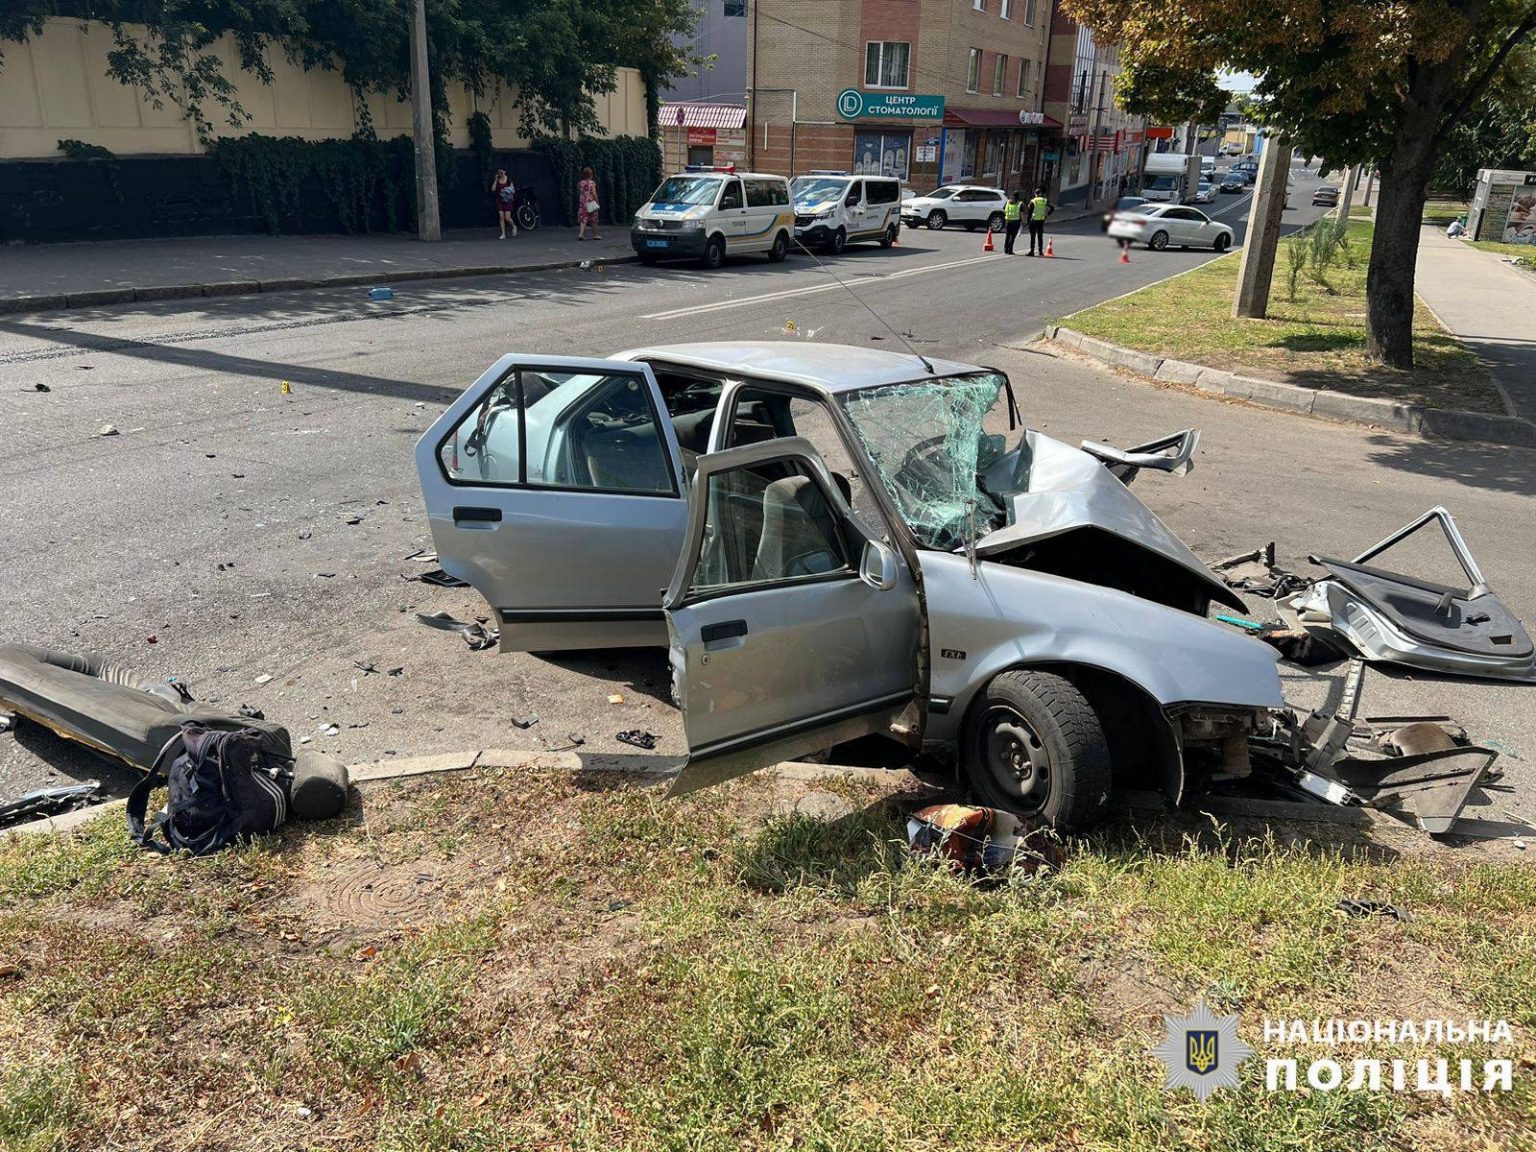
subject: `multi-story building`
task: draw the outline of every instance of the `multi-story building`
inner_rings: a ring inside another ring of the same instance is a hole
[[[746,154],[745,115],[747,65],[747,0],[692,0],[698,23],[690,35],[677,41],[692,55],[704,60],[693,75],[677,78],[661,95],[662,107],[659,119],[660,142],[667,171],[676,170],[687,164],[744,163]]]
[[[1145,126],[1142,119],[1128,115],[1116,106],[1115,94],[1120,72],[1118,47],[1096,43],[1091,31],[1071,20],[1057,8],[1052,17],[1049,55],[1044,88],[1044,112],[1063,126],[1059,149],[1048,153],[1042,175],[1051,198],[1063,203],[1093,206],[1115,197],[1138,182],[1145,142]]]
[[[1049,149],[1046,143],[1059,129],[1042,108],[1052,0],[747,0],[748,162],[756,169],[793,175],[817,169],[881,172],[925,188],[958,179],[1013,188],[1032,186]]]

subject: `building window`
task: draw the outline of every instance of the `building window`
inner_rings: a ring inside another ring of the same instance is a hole
[[[878,88],[908,88],[910,44],[906,42],[867,42],[866,49],[865,87]]]
[[[1037,9],[1036,0],[1026,0],[1025,13],[1025,22],[1029,25],[1034,25],[1036,21],[1036,17]]]
[[[723,0],[723,15],[726,17],[745,17],[746,13],[746,0]]]
[[[1008,57],[999,53],[995,58],[992,95],[1000,96],[1004,93],[1005,78],[1007,69]]]
[[[986,0],[973,0],[973,8],[977,11],[986,12]]]
[[[1012,0],[1001,0],[1000,5],[1000,16],[1004,19],[1011,19],[1012,5]]]
[[[979,81],[981,66],[981,49],[971,48],[969,52],[969,56],[966,89],[967,93],[977,93],[979,89]]]
[[[1021,99],[1028,99],[1030,95],[1030,60],[1026,58],[1020,61],[1019,73],[1017,89],[1017,96]]]

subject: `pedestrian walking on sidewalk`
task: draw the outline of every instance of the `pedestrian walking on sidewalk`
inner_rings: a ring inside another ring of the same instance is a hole
[[[1044,255],[1045,249],[1044,228],[1047,217],[1054,211],[1054,207],[1045,195],[1044,188],[1036,188],[1034,197],[1029,201],[1028,209],[1029,213],[1028,219],[1030,242],[1029,256],[1037,256],[1037,244],[1039,255]]]
[[[593,231],[592,240],[602,239],[598,233],[600,205],[593,169],[585,166],[581,172],[581,176],[578,186],[578,240],[587,240],[585,233],[589,225]]]
[[[516,237],[517,231],[514,215],[516,189],[505,170],[497,169],[491,185],[491,191],[500,227],[499,239],[506,239],[510,226],[512,236]]]
[[[1016,189],[1011,195],[1004,208],[1005,226],[1005,254],[1014,254],[1014,246],[1016,238],[1020,230],[1023,206],[1023,196],[1022,191]]]

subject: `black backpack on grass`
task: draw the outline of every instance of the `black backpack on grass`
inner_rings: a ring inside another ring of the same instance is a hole
[[[145,849],[162,853],[185,851],[193,855],[206,855],[244,838],[272,832],[286,821],[293,775],[291,761],[274,753],[263,734],[250,728],[223,732],[189,722],[163,747],[148,775],[134,787],[126,806],[131,839]],[[163,778],[168,791],[168,803],[146,827],[145,818],[149,795]],[[164,837],[164,845],[155,839],[157,832]]]

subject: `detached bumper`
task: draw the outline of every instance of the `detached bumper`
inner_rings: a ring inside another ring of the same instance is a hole
[[[660,258],[675,257],[701,258],[706,249],[706,236],[703,230],[679,231],[656,231],[631,228],[631,246],[639,256]]]

